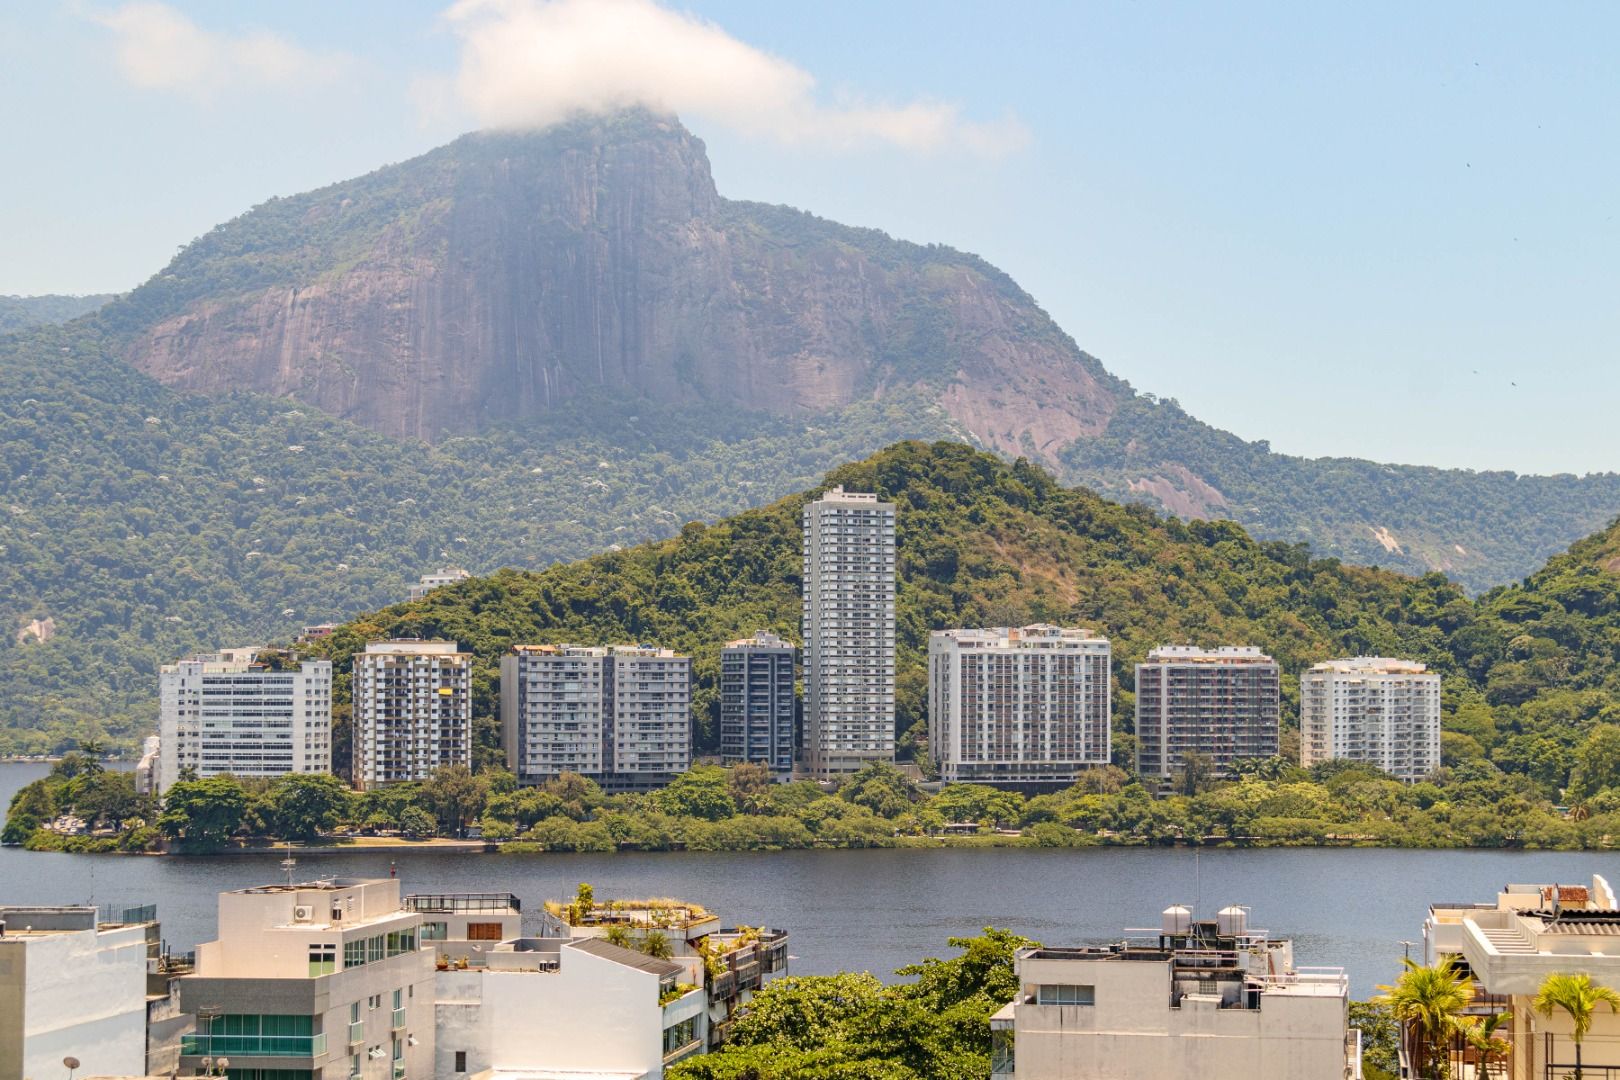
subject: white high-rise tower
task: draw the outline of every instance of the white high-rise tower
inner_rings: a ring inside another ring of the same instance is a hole
[[[803,508],[804,758],[809,771],[818,778],[857,771],[870,761],[894,760],[895,654],[895,507],[872,494],[845,492],[840,485]]]

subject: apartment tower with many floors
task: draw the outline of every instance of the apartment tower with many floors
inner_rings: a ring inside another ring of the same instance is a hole
[[[452,765],[471,766],[472,721],[470,680],[472,656],[448,641],[393,640],[370,643],[364,652],[354,655],[352,684],[354,785],[366,791],[392,783],[426,780],[438,769]]]
[[[1382,657],[1355,657],[1316,664],[1300,676],[1301,720],[1301,761],[1306,767],[1335,758],[1372,764],[1400,780],[1417,783],[1440,767],[1440,676],[1421,663]]]
[[[721,652],[721,705],[720,724],[721,754],[725,764],[753,763],[769,769],[778,780],[791,776],[794,754],[795,690],[796,648],[776,635],[762,631],[752,637],[729,642]]]
[[[623,645],[596,647],[561,645],[517,645],[501,662],[503,741],[509,766],[522,783],[538,783],[568,771],[583,774],[614,790],[659,787],[691,766],[691,658],[663,648]]]
[[[942,781],[1012,785],[1072,785],[1085,768],[1108,764],[1110,752],[1110,642],[1086,630],[1034,625],[1021,628],[957,629],[932,632],[929,643],[929,745]]]
[[[160,669],[159,745],[153,787],[162,794],[179,778],[182,769],[191,769],[199,779],[228,773],[240,777],[274,777],[290,773],[330,773],[332,665],[328,660],[306,660],[296,669],[279,669],[263,661],[261,649],[238,648],[190,657]]]
[[[1150,651],[1145,662],[1135,666],[1137,773],[1148,777],[1170,778],[1184,767],[1188,753],[1195,753],[1205,765],[1224,775],[1239,759],[1272,757],[1279,753],[1280,675],[1277,662],[1254,647],[1229,646],[1207,649],[1190,646],[1161,646]]]
[[[809,771],[818,778],[852,773],[872,761],[892,761],[894,754],[895,634],[895,509],[892,503],[880,502],[875,494],[846,492],[839,485],[805,506],[803,514],[804,759]]]

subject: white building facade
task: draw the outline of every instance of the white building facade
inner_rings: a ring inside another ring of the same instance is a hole
[[[615,789],[657,787],[691,767],[691,658],[665,648],[621,645],[594,647],[565,645],[516,646],[502,661],[501,700],[503,738],[509,766],[522,783],[538,783],[564,772],[579,772]]]
[[[332,666],[329,661],[305,660],[294,670],[282,670],[262,661],[259,648],[239,648],[190,657],[160,670],[159,752],[156,773],[156,791],[165,792],[186,768],[194,771],[199,779],[228,773],[239,777],[274,777],[291,773],[331,772],[332,732],[331,714]]]
[[[1361,1080],[1360,1041],[1348,1022],[1348,984],[1342,970],[1295,968],[1291,943],[1248,931],[1243,909],[1226,908],[1214,922],[1196,923],[1183,906],[1165,912],[1166,925],[1156,941],[1075,948],[1026,948],[1017,953],[1018,996],[992,1017],[992,1075],[1024,1080],[1160,1080],[1197,1077],[1201,1080]]]
[[[410,586],[407,599],[413,602],[422,599],[434,589],[470,578],[469,572],[458,567],[443,567],[434,572],[422,575],[417,584]]]
[[[1108,764],[1111,748],[1110,642],[1086,630],[1036,625],[1019,628],[935,630],[929,640],[929,748],[942,781],[1018,785],[1072,785],[1085,768]]]
[[[894,760],[895,632],[895,506],[878,500],[875,494],[846,492],[839,486],[806,504],[803,513],[804,756],[807,769],[818,778],[853,773],[872,761]]]
[[[1440,768],[1441,678],[1420,663],[1383,657],[1355,657],[1316,664],[1300,676],[1301,764],[1307,767],[1329,760],[1344,759],[1373,765],[1397,778],[1411,783],[1425,779]]]
[[[1226,774],[1239,759],[1272,757],[1280,752],[1280,671],[1274,659],[1252,646],[1222,646],[1211,649],[1192,646],[1160,646],[1150,651],[1145,661],[1135,666],[1135,726],[1138,773],[1165,780],[1181,770],[1189,754],[1196,754],[1211,769]]]
[[[195,1033],[181,1039],[181,1073],[197,1075],[207,1060],[229,1059],[230,1075],[265,1080],[425,1080],[434,1076],[434,952],[419,943],[420,915],[402,905],[398,880],[335,879],[288,885],[273,885],[222,893],[219,898],[218,939],[198,946],[195,974],[178,979],[181,1009],[197,1017]]]
[[[61,1076],[64,1057],[77,1057],[86,1075],[145,1075],[147,1059],[146,982],[148,952],[147,928],[140,924],[98,924],[95,907],[3,907],[0,916],[5,926],[0,936],[0,1080]]]
[[[353,779],[356,787],[367,790],[393,783],[427,780],[435,770],[452,765],[471,767],[472,727],[470,683],[472,656],[448,641],[391,640],[369,644],[365,652],[354,655],[351,689],[353,712]]]

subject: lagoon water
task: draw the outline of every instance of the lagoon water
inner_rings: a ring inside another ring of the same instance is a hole
[[[1251,925],[1294,938],[1298,964],[1345,967],[1357,998],[1398,973],[1404,940],[1418,942],[1427,905],[1434,900],[1489,900],[1506,881],[1585,882],[1594,872],[1620,883],[1620,857],[1611,854],[1363,849],[1217,850],[1094,848],[1073,850],[965,849],[508,856],[379,853],[303,857],[296,870],[298,877],[387,875],[394,864],[407,892],[509,891],[521,897],[526,913],[589,880],[599,895],[675,896],[702,902],[729,922],[764,923],[791,931],[794,972],[810,974],[863,969],[888,977],[900,965],[948,952],[945,939],[995,924],[1050,944],[1118,939],[1126,928],[1156,927],[1160,910],[1173,903],[1195,904],[1201,918],[1232,902],[1251,907]],[[40,854],[0,848],[0,903],[156,903],[167,941],[179,952],[214,936],[216,894],[222,890],[285,879],[277,854],[199,857],[141,857]],[[20,785],[46,772],[40,764],[0,764],[0,807]]]

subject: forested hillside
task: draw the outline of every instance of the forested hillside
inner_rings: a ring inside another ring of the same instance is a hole
[[[1620,474],[1537,476],[1391,465],[1355,458],[1304,458],[1275,453],[1266,442],[1248,442],[1187,415],[1176,402],[1140,395],[1122,404],[1102,438],[1074,443],[1065,453],[1065,478],[1118,499],[1149,499],[1181,515],[1235,519],[1256,536],[1310,544],[1315,551],[1361,564],[1405,570],[1438,569],[1476,591],[1517,578],[1620,513]]]
[[[98,309],[112,299],[111,294],[84,295],[65,295],[50,294],[33,296],[0,295],[0,335],[39,326],[61,324]]]
[[[0,555],[0,754],[57,752],[84,736],[126,744],[156,721],[156,667],[195,649],[291,638],[303,625],[336,620],[401,597],[419,575],[447,563],[484,573],[502,566],[536,567],[674,533],[682,524],[774,498],[815,481],[827,461],[859,457],[886,443],[897,428],[925,436],[952,433],[942,415],[918,403],[863,404],[813,423],[698,407],[644,410],[611,420],[571,411],[521,429],[498,429],[432,446],[391,440],[293,403],[245,394],[213,399],[173,393],[107,355],[94,328],[81,324],[0,339]]]
[[[648,641],[693,654],[698,748],[716,747],[718,649],[724,641],[764,628],[798,639],[800,506],[828,485],[876,491],[898,506],[898,731],[915,740],[926,704],[926,635],[932,628],[1050,621],[1099,629],[1114,641],[1118,755],[1129,758],[1132,665],[1159,642],[1259,644],[1279,659],[1285,671],[1285,722],[1293,725],[1298,670],[1330,656],[1372,653],[1423,659],[1446,675],[1447,760],[1486,758],[1555,792],[1568,782],[1580,745],[1597,722],[1619,722],[1620,578],[1592,561],[1613,562],[1620,532],[1586,542],[1523,585],[1496,590],[1476,603],[1439,573],[1418,579],[1311,558],[1304,546],[1255,541],[1231,523],[1186,522],[1059,485],[1043,470],[1024,462],[1009,463],[959,444],[912,442],[832,471],[816,490],[706,526],[689,524],[678,537],[537,572],[501,571],[350,622],[319,647],[344,670],[350,653],[382,635],[449,637],[476,651],[475,705],[486,755],[494,753],[498,658],[512,643]]]

